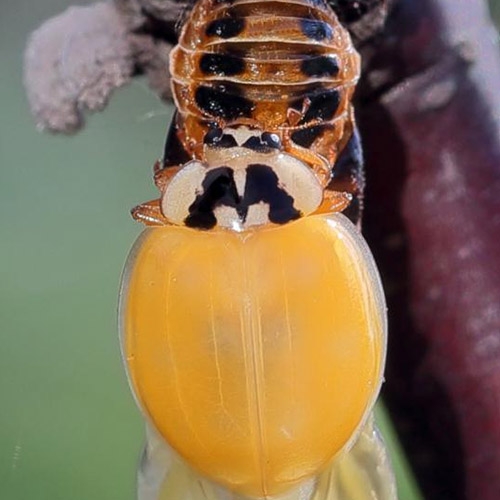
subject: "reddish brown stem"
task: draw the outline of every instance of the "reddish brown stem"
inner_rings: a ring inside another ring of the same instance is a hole
[[[500,94],[496,93],[500,80],[500,63],[495,35],[483,1],[458,2],[451,0],[401,0],[394,11],[386,34],[377,49],[370,47],[368,76],[361,95],[366,104],[360,120],[367,149],[367,187],[366,219],[367,231],[385,274],[391,317],[392,350],[389,354],[388,401],[399,417],[400,428],[412,429],[409,446],[425,484],[426,498],[497,500],[500,496],[500,286]]]

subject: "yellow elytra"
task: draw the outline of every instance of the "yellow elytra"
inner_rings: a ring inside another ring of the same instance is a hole
[[[205,477],[245,497],[265,498],[278,495],[319,474],[337,455],[347,450],[370,412],[380,388],[386,348],[385,304],[378,274],[369,249],[355,226],[341,214],[309,216],[281,226],[266,226],[240,233],[220,228],[205,232],[181,226],[165,226],[145,230],[131,253],[123,285],[121,304],[122,342],[132,386],[145,415],[169,445],[194,469]]]

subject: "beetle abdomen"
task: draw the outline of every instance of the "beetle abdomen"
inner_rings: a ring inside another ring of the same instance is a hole
[[[297,0],[290,3],[268,0],[236,0],[232,1],[204,0],[196,5],[182,31],[178,45],[171,54],[171,69],[174,98],[181,116],[184,142],[191,153],[198,157],[203,139],[211,123],[223,127],[229,124],[240,123],[257,126],[265,130],[277,133],[284,139],[323,155],[332,163],[346,131],[350,133],[351,109],[350,101],[359,73],[359,57],[353,47],[348,33],[341,25],[332,10],[323,1]]]

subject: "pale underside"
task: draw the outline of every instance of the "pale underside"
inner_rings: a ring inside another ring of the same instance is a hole
[[[373,416],[370,416],[351,449],[336,459],[316,478],[310,480],[282,496],[272,498],[276,500],[396,500],[397,496],[395,480],[390,460],[383,441],[374,424]],[[242,497],[218,486],[199,476],[174,454],[154,430],[148,427],[147,432],[148,439],[139,471],[138,484],[138,500],[242,500]]]

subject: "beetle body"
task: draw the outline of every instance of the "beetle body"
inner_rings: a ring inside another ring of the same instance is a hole
[[[351,195],[330,187],[336,164],[350,164],[338,157],[351,137],[354,125],[351,100],[359,69],[359,58],[333,11],[320,0],[295,0],[290,3],[272,0],[201,0],[194,8],[171,55],[172,87],[178,111],[174,132],[166,146],[177,144],[186,158],[178,164],[159,162],[154,172],[160,198],[134,208],[133,217],[152,227],[138,241],[127,264],[121,299],[122,344],[132,387],[152,429],[146,464],[153,463],[166,443],[187,465],[180,473],[169,454],[162,466],[146,465],[141,500],[263,499],[334,500],[335,491],[343,492],[357,473],[371,478],[364,490],[341,498],[394,500],[394,488],[382,445],[370,426],[365,427],[381,385],[386,345],[386,320],[383,294],[374,261],[356,226],[340,213],[351,202]],[[363,429],[371,444],[359,460],[349,451]],[[347,456],[353,463],[334,488],[331,484]],[[390,487],[378,487],[381,470]]]
[[[342,214],[305,217],[288,224],[238,232],[220,228],[205,232],[181,226],[169,226],[147,230],[133,251],[124,285],[122,307],[124,353],[136,395],[149,420],[170,446],[193,468],[207,478],[246,498],[267,498],[282,495],[324,471],[335,457],[350,445],[371,410],[380,387],[385,355],[385,305],[377,271],[366,245],[355,227]]]

